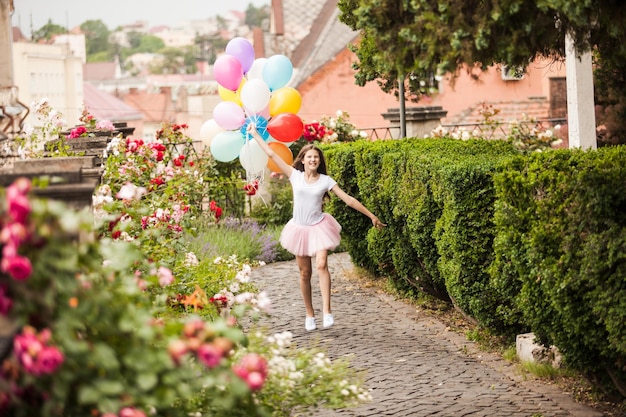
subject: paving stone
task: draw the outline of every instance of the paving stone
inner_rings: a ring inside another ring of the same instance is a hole
[[[298,270],[295,261],[270,264],[254,269],[252,276],[258,287],[267,292],[272,301],[272,315],[262,319],[259,324],[276,332],[291,331],[298,347],[321,346],[331,359],[348,357],[352,367],[365,372],[365,385],[371,390],[373,401],[354,408],[335,410],[320,409],[314,412],[313,417],[330,417],[335,416],[358,417],[378,416],[415,417],[429,416],[442,417],[529,417],[535,414],[545,417],[602,417],[601,413],[575,402],[571,396],[563,394],[558,388],[539,381],[526,381],[516,375],[512,365],[494,355],[480,351],[477,346],[460,335],[447,330],[445,324],[430,316],[420,313],[412,306],[349,278],[354,268],[347,253],[331,254],[329,261],[333,287],[332,303],[335,325],[328,329],[321,329],[321,299],[316,276],[313,277],[313,300],[316,310],[318,329],[307,333],[304,328],[305,312],[298,285]]]

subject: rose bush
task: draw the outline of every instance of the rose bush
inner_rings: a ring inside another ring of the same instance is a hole
[[[349,120],[350,116],[347,112],[341,110],[337,110],[335,117],[329,116],[323,116],[320,121],[313,121],[304,125],[303,138],[309,142],[318,141],[323,143],[348,142],[367,138],[366,132],[360,130]]]
[[[187,141],[183,126],[164,126],[162,135],[152,144],[133,138],[115,138],[109,145],[102,185],[94,195],[92,210],[73,211],[61,202],[30,198],[31,183],[23,178],[0,192],[0,242],[2,253],[0,272],[0,329],[13,340],[10,351],[3,353],[0,383],[0,415],[25,416],[199,416],[282,416],[293,410],[346,406],[369,399],[357,374],[341,361],[332,364],[319,350],[288,348],[280,336],[265,336],[254,328],[254,318],[267,313],[271,303],[267,294],[258,291],[249,278],[254,264],[233,256],[206,258],[189,250],[189,238],[201,232],[199,227],[218,227],[223,210],[211,197],[216,180],[211,159],[195,152]],[[244,333],[241,323],[246,323],[250,329]],[[287,363],[295,372],[285,372]]]

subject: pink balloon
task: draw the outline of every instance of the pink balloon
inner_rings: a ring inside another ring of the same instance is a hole
[[[238,59],[230,55],[226,54],[218,57],[214,64],[214,76],[217,82],[223,87],[232,91],[237,91],[243,77],[243,71],[242,66]]]
[[[245,121],[245,115],[243,110],[240,106],[233,102],[228,101],[224,101],[219,103],[214,109],[213,113],[213,117],[216,123],[224,130],[232,130],[239,129]]]
[[[238,59],[242,66],[243,73],[247,73],[251,67],[255,59],[254,54],[254,49],[251,43],[247,39],[240,37],[236,37],[230,41],[227,45],[225,50],[226,54],[230,55]]]

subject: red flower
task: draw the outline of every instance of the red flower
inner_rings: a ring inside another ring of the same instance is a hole
[[[179,167],[183,166],[185,160],[185,156],[184,155],[180,155],[180,156],[173,160],[174,165]]]

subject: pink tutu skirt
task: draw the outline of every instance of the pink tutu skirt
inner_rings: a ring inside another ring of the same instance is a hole
[[[341,226],[332,215],[324,212],[324,218],[316,224],[312,225],[300,225],[291,220],[285,225],[281,233],[280,240],[281,245],[288,251],[297,256],[306,256],[313,257],[318,251],[325,250],[332,250],[339,246],[341,238],[340,239]]]

